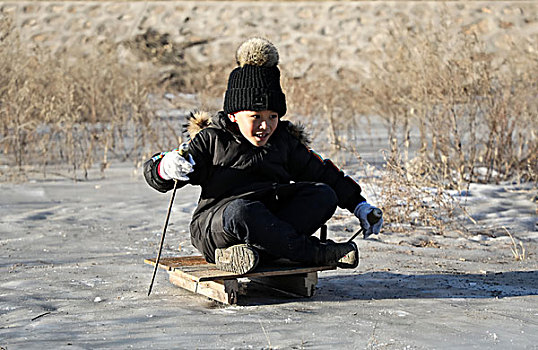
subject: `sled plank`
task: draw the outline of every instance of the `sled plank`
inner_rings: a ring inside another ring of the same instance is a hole
[[[160,258],[159,267],[169,272],[170,282],[177,286],[205,296],[225,304],[236,304],[243,285],[239,283],[238,278],[247,278],[256,283],[300,296],[312,297],[318,280],[317,271],[331,270],[337,268],[333,266],[302,266],[298,264],[277,262],[270,265],[264,265],[247,274],[239,274],[218,270],[214,264],[207,263],[202,256],[188,256],[184,257],[176,257]],[[145,263],[155,266],[155,259],[145,259]]]
[[[279,264],[262,266],[251,272],[244,274],[238,274],[217,269],[214,264],[207,263],[202,256],[189,257],[161,258],[158,266],[168,271],[175,271],[179,270],[190,275],[197,281],[208,281],[232,279],[246,277],[262,277],[288,275],[303,274],[313,272],[335,269],[335,266],[313,266],[287,265]],[[146,259],[145,263],[155,266],[155,259]],[[189,264],[193,261],[193,265]]]
[[[231,280],[213,281],[200,282],[192,279],[191,276],[180,271],[174,271],[169,274],[169,278],[172,284],[198,294],[200,294],[225,304],[236,304],[239,291],[239,285],[236,279]]]
[[[159,262],[159,267],[169,271],[176,268],[180,268],[188,266],[190,267],[195,266],[204,265],[208,265],[205,259],[201,256],[183,256],[181,257],[173,257],[161,258]],[[145,263],[155,266],[155,259],[145,259]]]

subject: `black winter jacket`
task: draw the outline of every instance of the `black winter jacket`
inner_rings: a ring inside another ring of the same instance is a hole
[[[253,145],[241,135],[236,125],[230,121],[222,111],[210,120],[208,115],[200,114],[191,116],[189,130],[192,139],[189,145],[189,152],[195,162],[194,171],[188,175],[189,182],[179,182],[178,188],[188,183],[201,186],[201,193],[197,207],[193,215],[190,227],[192,243],[197,248],[209,228],[214,213],[224,204],[234,199],[241,198],[261,199],[267,196],[274,196],[279,186],[293,182],[320,182],[329,185],[335,192],[338,198],[338,205],[353,212],[357,204],[365,200],[361,194],[361,188],[356,182],[341,171],[329,160],[325,160],[307,148],[301,130],[288,121],[280,120],[276,129],[266,145],[259,147]],[[149,185],[162,193],[174,188],[174,180],[163,180],[158,174],[158,166],[164,153],[158,153],[144,164],[144,175]]]

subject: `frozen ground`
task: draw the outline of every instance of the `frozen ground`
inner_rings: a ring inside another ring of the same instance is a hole
[[[103,179],[75,183],[66,179],[56,178],[21,184],[0,183],[0,349],[72,349],[179,348],[196,349],[233,348],[313,348],[451,349],[456,348],[536,349],[538,342],[538,291],[536,209],[532,191],[511,186],[471,186],[469,202],[483,233],[468,238],[456,235],[432,236],[420,231],[406,236],[388,231],[375,240],[359,241],[362,257],[361,265],[355,270],[338,270],[321,273],[316,294],[312,299],[297,299],[256,290],[238,306],[223,306],[175,287],[168,282],[166,273],[159,270],[151,297],[146,296],[153,268],[143,263],[144,258],[155,257],[170,194],[161,194],[149,188],[131,165],[115,164]],[[195,253],[188,240],[187,223],[197,200],[198,190],[192,186],[178,191],[163,255]],[[527,259],[518,263],[511,254],[511,239],[488,234],[488,222],[493,227],[505,224],[526,249]],[[356,220],[351,215],[331,221],[329,235],[336,239],[346,239],[358,226]]]

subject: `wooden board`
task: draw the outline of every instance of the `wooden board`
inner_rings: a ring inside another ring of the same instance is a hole
[[[336,269],[336,266],[305,266],[288,262],[276,262],[270,265],[263,265],[257,268],[253,271],[246,274],[237,274],[220,270],[216,268],[214,264],[207,263],[202,256],[190,256],[186,257],[175,257],[161,258],[159,262],[159,267],[169,271],[174,271],[179,270],[192,276],[197,281],[209,281],[231,279],[246,277],[257,277],[302,274],[306,273]],[[145,262],[153,266],[155,265],[155,259],[146,259]]]
[[[178,268],[188,266],[208,265],[205,259],[201,256],[184,256],[180,257],[170,257],[166,258],[166,257],[160,259],[159,263],[159,267],[164,269],[168,271]],[[155,259],[145,259],[145,262],[154,266],[155,266]]]
[[[309,297],[313,296],[317,280],[317,271],[336,269],[336,266],[304,266],[286,261],[278,261],[269,265],[264,265],[247,274],[239,274],[218,270],[214,264],[207,263],[202,256],[188,256],[184,257],[176,257],[160,258],[159,267],[168,271],[170,280],[174,285],[205,296],[226,304],[235,304],[242,289],[237,278],[247,278],[263,285],[297,295]],[[146,259],[145,263],[155,266],[155,259]]]
[[[189,276],[177,271],[169,274],[169,278],[171,283],[177,286],[188,290],[195,293],[200,294],[225,304],[236,304],[238,300],[239,290],[239,282],[235,279],[230,280],[214,281],[200,282],[192,280]]]

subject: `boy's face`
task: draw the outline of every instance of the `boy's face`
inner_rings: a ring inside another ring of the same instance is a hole
[[[229,119],[233,122],[237,124],[242,135],[255,146],[264,146],[276,129],[279,120],[278,115],[276,112],[268,110],[262,111],[242,111],[232,114],[228,114]]]

